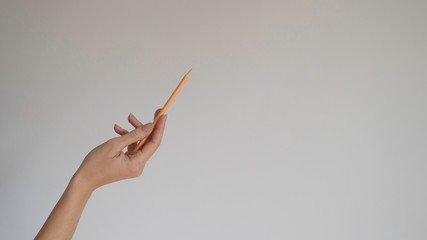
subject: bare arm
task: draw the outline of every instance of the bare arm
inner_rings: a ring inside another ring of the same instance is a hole
[[[121,180],[140,176],[148,159],[152,156],[159,146],[165,129],[166,116],[162,116],[159,121],[153,129],[152,123],[143,124],[136,119],[133,115],[129,115],[129,121],[135,128],[133,131],[129,132],[115,125],[114,130],[122,136],[111,139],[95,148],[86,156],[81,165],[72,178],[60,199],[52,211],[41,229],[35,238],[36,240],[45,239],[71,239],[74,233],[83,210],[93,191],[103,185],[113,182]],[[136,142],[146,137],[150,136],[140,151],[132,152]],[[128,150],[126,153],[121,150],[128,146]],[[157,115],[161,109],[157,109],[156,114]]]

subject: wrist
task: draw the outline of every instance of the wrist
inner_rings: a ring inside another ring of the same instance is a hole
[[[89,183],[84,177],[80,175],[78,170],[73,176],[70,181],[68,187],[73,190],[78,192],[84,195],[91,195],[91,194],[96,188],[92,186]]]

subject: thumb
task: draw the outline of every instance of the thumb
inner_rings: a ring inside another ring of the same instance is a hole
[[[153,129],[153,125],[152,123],[148,123],[148,124],[143,125],[121,136],[116,138],[116,144],[122,149],[129,145],[145,138],[149,136]]]

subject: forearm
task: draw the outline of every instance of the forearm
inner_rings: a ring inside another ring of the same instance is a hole
[[[63,194],[38,234],[35,238],[36,240],[47,239],[71,239],[74,233],[82,212],[93,190],[88,187],[76,174],[71,180]]]
[[[142,172],[146,163],[159,146],[165,129],[166,115],[162,115],[155,127],[152,123],[143,124],[130,113],[128,120],[136,128],[129,132],[115,125],[114,129],[120,136],[111,139],[98,146],[88,153],[74,176],[72,178],[66,189],[39,232],[35,239],[38,240],[53,239],[58,240],[71,239],[74,233],[81,215],[85,206],[93,191],[97,188],[104,185],[121,180],[139,176]],[[146,138],[148,139],[141,150],[134,151],[137,142]],[[130,150],[125,153],[122,151],[126,147]],[[159,114],[161,109],[157,109],[156,114]]]

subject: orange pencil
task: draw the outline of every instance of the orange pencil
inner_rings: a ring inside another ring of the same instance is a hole
[[[153,128],[155,127],[158,120],[167,110],[178,94],[179,92],[186,82],[188,78],[189,73],[193,70],[191,68],[186,75],[183,77],[181,81],[170,97],[165,104],[159,113],[155,118],[153,122]],[[139,142],[133,151],[135,151],[134,152],[139,150],[148,138],[149,137],[146,137]]]

